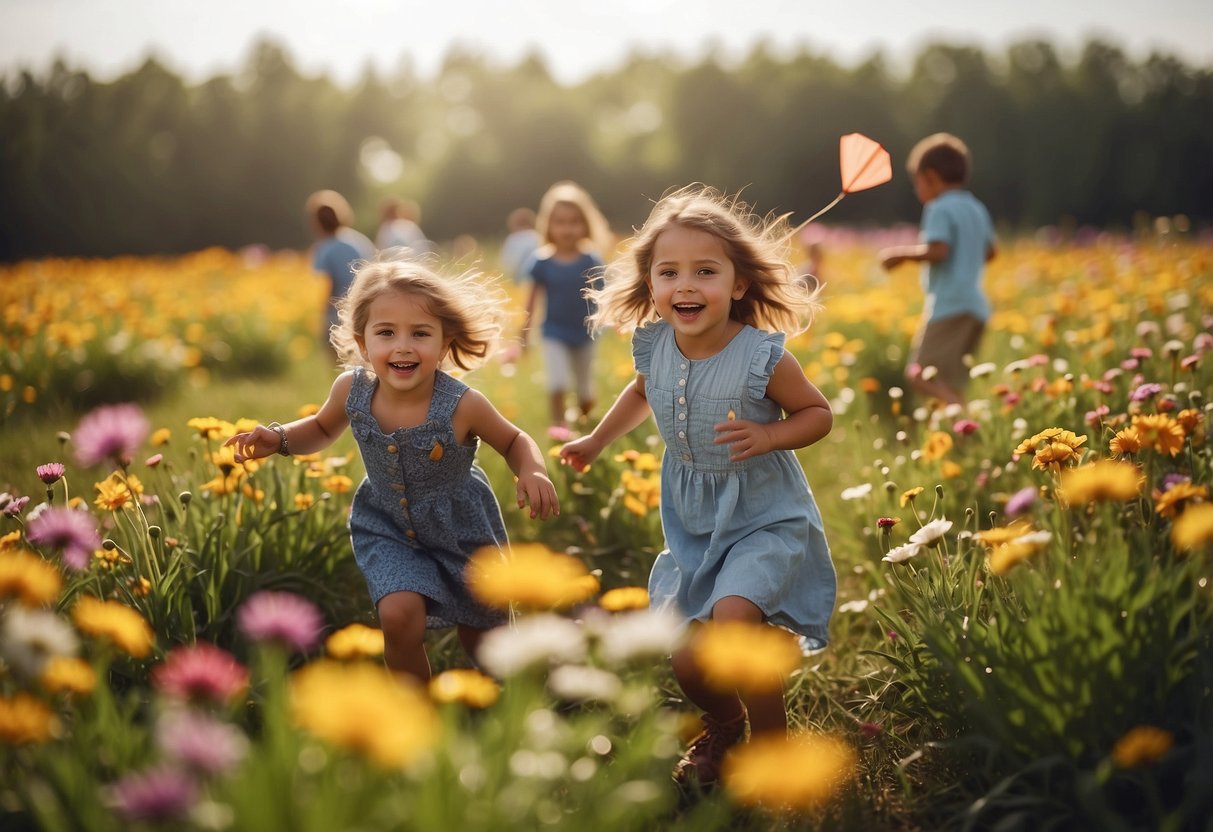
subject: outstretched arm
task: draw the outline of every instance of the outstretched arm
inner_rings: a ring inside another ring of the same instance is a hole
[[[327,399],[317,413],[274,428],[259,425],[251,431],[235,435],[225,442],[225,446],[236,445],[235,458],[239,461],[268,457],[278,452],[284,445],[291,455],[315,453],[330,446],[349,424],[345,406],[352,383],[352,370],[341,374],[333,384]]]
[[[559,504],[554,485],[548,476],[542,452],[533,438],[504,418],[484,395],[474,390],[469,390],[461,397],[453,418],[453,427],[457,436],[466,434],[478,436],[497,451],[505,460],[517,478],[516,489],[518,507],[529,506],[531,518],[559,515]]]
[[[607,445],[639,426],[650,414],[650,407],[644,392],[645,377],[639,374],[620,394],[603,419],[590,434],[567,444],[560,449],[561,461],[579,471],[585,470]]]
[[[736,419],[715,425],[717,435],[714,444],[729,444],[730,461],[739,461],[775,450],[792,450],[808,446],[825,437],[832,428],[832,413],[825,397],[807,378],[791,353],[786,351],[775,366],[765,394],[785,412],[785,418],[769,423],[761,423]]]
[[[887,248],[881,251],[879,255],[883,268],[890,270],[906,262],[927,262],[936,263],[945,260],[951,251],[948,243],[940,241],[904,246],[898,246]]]

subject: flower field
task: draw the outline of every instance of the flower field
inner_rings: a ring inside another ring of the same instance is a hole
[[[0,828],[61,830],[925,829],[1207,829],[1213,795],[1213,512],[1208,394],[1213,376],[1213,242],[1183,237],[1009,242],[986,276],[995,314],[974,367],[966,408],[932,409],[905,390],[902,366],[922,298],[913,272],[881,273],[872,237],[839,234],[826,240],[824,315],[790,347],[836,410],[831,436],[799,454],[822,509],[840,583],[829,648],[807,656],[776,632],[714,632],[697,658],[725,690],[784,675],[793,733],[786,742],[752,742],[731,754],[720,790],[689,798],[674,789],[669,771],[698,723],[665,665],[680,631],[641,589],[661,541],[658,480],[661,447],[649,423],[581,475],[550,461],[563,512],[546,523],[506,510],[514,551],[508,563],[476,560],[469,581],[483,601],[513,610],[513,626],[486,635],[475,671],[447,631],[428,637],[436,675],[427,688],[394,679],[382,666],[383,643],[344,526],[362,465],[348,436],[323,455],[238,463],[222,441],[256,421],[286,420],[323,399],[334,373],[318,335],[324,291],[299,257],[206,252],[176,260],[44,261],[0,269]],[[533,351],[516,363],[494,361],[466,379],[533,436],[547,442],[541,363]],[[604,401],[632,374],[627,341],[604,335],[597,372]],[[506,464],[488,451],[480,459],[506,508],[514,491]]]

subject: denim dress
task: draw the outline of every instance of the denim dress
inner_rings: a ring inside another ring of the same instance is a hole
[[[456,444],[451,417],[467,385],[438,370],[426,422],[385,435],[371,412],[371,400],[379,380],[362,368],[355,369],[346,409],[368,475],[354,495],[349,525],[356,562],[364,575],[374,604],[391,592],[410,591],[426,596],[427,627],[446,627],[457,623],[483,629],[505,623],[506,615],[475,602],[465,585],[464,572],[469,556],[482,546],[505,547],[508,543],[500,508],[484,472],[473,463],[479,442]]]
[[[690,360],[680,352],[670,324],[660,321],[636,330],[632,345],[636,371],[645,377],[645,393],[666,446],[661,469],[661,515],[666,548],[656,559],[648,582],[652,606],[670,605],[688,619],[707,621],[716,602],[730,594],[746,598],[762,610],[768,622],[801,635],[802,647],[816,649],[825,646],[836,594],[836,577],[818,508],[796,455],[791,451],[775,451],[737,462],[730,461],[728,445],[714,445],[716,424],[728,421],[730,410],[738,418],[767,424],[783,417],[780,407],[765,395],[773,369],[784,353],[784,336],[745,326],[722,351],[706,359]]]

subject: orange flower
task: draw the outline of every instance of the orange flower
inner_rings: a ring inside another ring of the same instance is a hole
[[[1132,425],[1141,438],[1143,444],[1160,454],[1177,455],[1183,446],[1185,437],[1184,430],[1177,421],[1164,414],[1146,414],[1133,416]]]
[[[1187,505],[1194,503],[1202,503],[1208,499],[1208,488],[1203,485],[1196,485],[1189,481],[1180,481],[1162,493],[1154,492],[1155,512],[1164,517],[1173,518],[1182,512]]]
[[[1110,452],[1115,456],[1124,456],[1139,453],[1142,446],[1141,438],[1134,427],[1129,426],[1116,433],[1110,443]]]

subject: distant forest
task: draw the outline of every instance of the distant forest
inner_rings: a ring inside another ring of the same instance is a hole
[[[510,208],[531,205],[554,180],[571,178],[588,187],[620,233],[643,220],[649,202],[671,187],[700,180],[743,195],[760,209],[806,217],[838,193],[837,144],[840,134],[860,131],[882,142],[894,156],[894,183],[847,200],[829,216],[832,223],[881,224],[916,222],[920,212],[904,169],[905,156],[917,138],[944,129],[964,138],[974,154],[973,188],[1005,229],[1024,230],[1050,224],[1128,228],[1152,215],[1186,215],[1195,227],[1213,222],[1213,71],[1159,53],[1134,61],[1119,47],[1095,40],[1067,58],[1047,41],[1023,41],[996,55],[968,46],[937,44],[922,49],[906,72],[894,73],[882,55],[850,67],[809,51],[787,56],[758,45],[739,63],[671,61],[638,52],[615,69],[570,86],[556,82],[539,56],[504,66],[475,51],[455,47],[432,78],[404,69],[389,75],[368,70],[354,86],[303,74],[281,45],[258,43],[240,72],[191,85],[152,59],[118,80],[103,83],[60,62],[40,76],[26,73],[0,80],[0,261],[43,256],[178,253],[216,245],[302,248],[310,241],[301,206],[309,192],[337,188],[354,204],[359,228],[373,231],[377,200],[389,194],[414,198],[423,208],[422,226],[433,239],[501,235]]]

